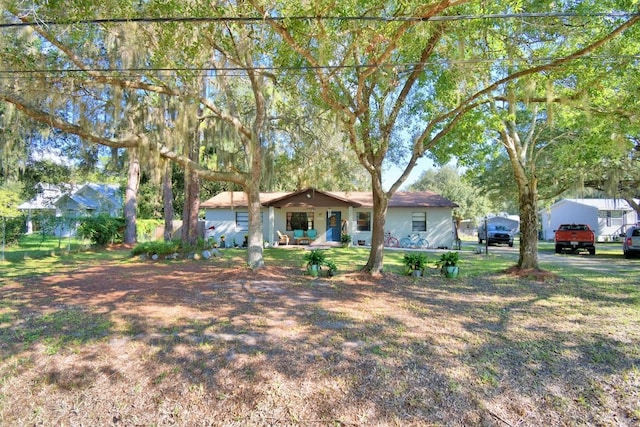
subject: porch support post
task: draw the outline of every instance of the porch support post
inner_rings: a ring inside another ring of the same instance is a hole
[[[268,215],[268,240],[270,244],[270,247],[273,247],[275,242],[274,240],[275,228],[275,213],[274,208],[273,206],[269,206]]]
[[[352,238],[350,244],[349,242],[349,246],[353,246],[355,244],[353,244],[355,236],[354,231],[355,233],[354,218],[354,211],[353,206],[349,206],[348,209],[348,223],[347,232],[351,237]]]

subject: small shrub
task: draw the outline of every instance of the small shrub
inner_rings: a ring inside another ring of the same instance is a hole
[[[155,219],[137,219],[136,224],[137,236],[139,240],[153,240],[155,237],[155,231],[157,227],[162,226],[162,221]]]
[[[121,231],[124,227],[124,218],[115,218],[104,215],[99,216],[86,218],[82,219],[77,231],[80,237],[88,239],[95,244],[103,246],[109,243],[122,242],[122,236]]]
[[[5,223],[4,224],[5,244],[9,245],[9,246],[17,244],[21,235],[23,234],[25,227],[26,222],[23,216],[11,218],[4,218]]]
[[[161,255],[169,255],[180,251],[180,241],[151,241],[147,242],[144,242],[137,245],[132,249],[132,255],[134,256],[141,255],[145,254],[149,256],[154,254]]]

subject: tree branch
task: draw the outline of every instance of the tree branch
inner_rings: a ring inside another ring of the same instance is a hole
[[[230,172],[221,172],[208,170],[185,156],[177,153],[161,143],[154,141],[149,141],[144,134],[136,134],[130,133],[122,138],[116,139],[97,135],[82,127],[31,106],[20,98],[0,92],[0,101],[11,103],[22,113],[38,122],[54,127],[64,132],[76,135],[88,142],[115,148],[134,148],[146,145],[153,150],[157,150],[161,157],[174,161],[184,167],[188,166],[200,176],[206,180],[232,182],[242,185],[248,180],[247,175],[236,171]]]

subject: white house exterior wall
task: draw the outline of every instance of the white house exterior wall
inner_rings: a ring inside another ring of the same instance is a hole
[[[567,200],[563,200],[554,205],[551,212],[543,212],[541,217],[543,228],[543,236],[545,240],[554,240],[554,231],[562,224],[572,223],[581,224],[588,224],[596,233],[596,237],[598,234],[598,211],[596,207],[589,206],[571,201]]]
[[[314,212],[314,227],[319,232],[315,243],[325,243],[327,239],[327,216],[328,210],[341,213],[341,219],[348,221],[353,244],[363,240],[366,246],[371,244],[371,231],[357,231],[357,212],[372,212],[371,208],[358,208],[352,209],[353,217],[349,217],[349,208],[343,207],[333,208],[291,208],[273,209],[273,230],[269,224],[270,217],[269,208],[262,208],[263,232],[263,239],[267,242],[278,242],[276,230],[291,236],[291,230],[286,230],[286,212]],[[452,247],[453,241],[453,226],[451,212],[452,208],[388,208],[385,230],[390,232],[399,239],[412,233],[411,228],[412,212],[427,212],[427,231],[420,234],[429,240],[431,247]],[[228,245],[232,245],[234,241],[239,244],[244,240],[245,230],[237,230],[236,223],[236,212],[247,212],[247,208],[230,209],[218,208],[214,209],[208,208],[205,214],[205,228],[206,238],[212,237],[219,242],[221,235],[225,235],[225,240]],[[215,226],[214,230],[207,231],[211,226]]]
[[[314,224],[315,228],[319,233],[315,243],[321,243],[326,242],[326,225],[327,209],[309,208],[311,209],[298,208],[274,209],[274,227],[272,231],[269,225],[269,208],[262,208],[263,232],[263,240],[269,242],[277,242],[277,230],[282,233],[291,235],[291,230],[286,231],[286,212],[308,212],[313,211],[314,215]],[[229,246],[233,243],[234,239],[239,244],[244,240],[244,236],[248,232],[245,230],[238,230],[236,224],[236,212],[248,212],[246,208],[239,208],[234,210],[224,209],[207,209],[205,215],[205,234],[211,225],[216,228],[208,232],[207,238],[211,237],[218,241],[221,235],[225,235],[225,240]],[[340,211],[343,219],[348,219],[348,208],[334,208],[333,211]]]
[[[616,223],[611,225],[607,225],[607,218],[601,218],[598,214],[598,233],[597,233],[600,237],[600,241],[606,240],[611,238],[615,238],[622,234],[627,230],[625,226],[634,225],[637,223],[637,215],[635,211],[628,211],[623,213],[621,220],[621,224]],[[610,209],[615,211],[617,209]]]
[[[236,212],[249,212],[245,207],[240,209],[207,209],[205,212],[205,239],[212,238],[219,242],[222,235],[225,235],[225,241],[227,245],[233,245],[234,239],[237,244],[241,244],[244,240],[244,236],[248,232],[244,230],[238,230],[236,223]],[[213,226],[216,229],[209,229]]]
[[[621,220],[622,224],[615,223],[611,225],[607,225],[607,219],[599,217],[599,212],[622,210],[614,205],[608,206],[604,209],[598,209],[598,207],[570,200],[561,200],[550,208],[550,211],[541,211],[540,216],[542,224],[543,239],[548,240],[553,240],[554,236],[554,232],[560,224],[571,223],[586,223],[594,230],[598,241],[604,241],[611,238],[616,238],[626,227],[638,223],[638,218],[636,212],[632,210],[624,212],[623,216]]]
[[[412,214],[416,212],[426,212],[427,223],[426,232],[421,232],[420,235],[428,240],[431,248],[445,247],[450,248],[453,246],[453,225],[451,212],[451,208],[389,208],[386,220],[385,230],[391,232],[391,234],[399,239],[414,234],[412,231]]]

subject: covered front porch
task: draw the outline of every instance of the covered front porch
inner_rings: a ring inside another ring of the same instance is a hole
[[[263,224],[268,241],[271,246],[310,246],[314,247],[325,246],[329,247],[341,245],[341,234],[353,235],[356,225],[354,219],[354,209],[362,205],[358,202],[339,197],[329,193],[313,189],[304,189],[263,203],[267,214]]]

